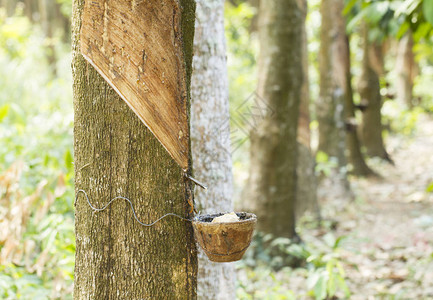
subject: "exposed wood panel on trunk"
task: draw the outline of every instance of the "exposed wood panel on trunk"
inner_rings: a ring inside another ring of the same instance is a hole
[[[189,152],[189,131],[187,118],[185,64],[183,56],[180,18],[181,10],[178,1],[167,0],[137,1],[121,1],[94,0],[85,2],[81,33],[81,50],[83,55],[107,81],[159,140],[170,154],[183,169],[187,169]]]

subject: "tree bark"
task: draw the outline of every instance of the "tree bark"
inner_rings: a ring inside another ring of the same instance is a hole
[[[33,17],[34,9],[32,5],[33,1],[31,0],[24,0],[24,4],[25,6],[24,8],[25,14],[32,23],[34,21]]]
[[[362,176],[367,176],[375,174],[368,166],[365,161],[361,150],[361,146],[358,135],[354,104],[353,99],[353,92],[351,80],[351,69],[350,52],[349,39],[347,35],[343,33],[344,37],[343,45],[344,49],[342,59],[343,59],[345,76],[345,97],[346,127],[347,131],[346,136],[346,144],[348,151],[348,160],[352,167],[351,171],[353,175]],[[345,32],[345,26],[341,29]]]
[[[45,0],[39,0],[39,7],[40,21],[42,29],[44,33],[47,46],[46,53],[47,60],[52,72],[53,77],[56,77],[57,72],[56,63],[57,62],[56,55],[56,51],[53,39],[54,34],[53,29],[55,25],[53,21],[55,16],[55,11],[54,11],[56,3],[48,3],[51,1]]]
[[[320,86],[319,99],[316,105],[317,118],[319,123],[319,141],[318,150],[337,158],[339,167],[346,167],[345,148],[345,141],[346,135],[344,122],[345,118],[345,95],[346,81],[343,57],[345,49],[343,42],[345,35],[345,31],[340,29],[344,26],[344,20],[341,15],[343,5],[342,0],[322,0],[320,8],[322,19],[320,38],[319,64],[320,80]]]
[[[368,28],[364,27],[364,34],[363,58],[362,67],[362,71],[359,83],[359,91],[361,99],[361,102],[366,104],[366,107],[362,115],[362,124],[361,131],[363,144],[366,148],[368,155],[372,157],[379,157],[386,160],[391,161],[391,160],[384,146],[382,135],[382,128],[381,115],[382,101],[380,93],[380,83],[378,74],[374,71],[369,54],[371,47],[375,47],[370,42],[368,38]]]
[[[230,129],[225,39],[224,30],[224,0],[198,0],[197,3],[194,45],[193,72],[191,82],[191,94],[192,98],[191,107],[191,143],[195,177],[207,185],[209,190],[195,189],[195,198],[198,209],[202,213],[228,212],[233,210],[232,197],[232,181],[230,143]],[[199,255],[198,287],[197,292],[199,299],[235,299],[235,273],[233,263],[227,263],[223,264],[210,261],[200,248]]]
[[[412,34],[413,33],[409,32],[399,41],[398,46],[396,62],[396,66],[398,77],[397,76],[396,89],[397,99],[408,108],[413,108],[413,95],[412,93],[413,89],[414,79],[416,75],[416,63],[414,59],[413,46],[413,41]]]
[[[346,162],[350,162],[352,174],[364,176],[370,175],[373,173],[366,163],[362,155],[357,130],[353,100],[353,93],[351,81],[351,67],[349,41],[346,31],[346,21],[343,15],[344,1],[340,0],[323,0],[321,5],[322,21],[320,60],[320,93],[321,97],[318,104],[317,112],[319,123],[319,150],[323,151],[329,155],[337,157],[339,162],[340,167],[345,166]],[[345,149],[347,149],[347,157],[345,154]],[[348,185],[344,181],[342,185]]]
[[[81,56],[79,45],[81,21],[84,0],[74,0],[73,13],[73,66],[74,116],[75,185],[77,190],[82,189],[88,193],[93,206],[102,207],[113,197],[122,195],[130,198],[134,205],[138,218],[148,223],[169,212],[188,217],[189,207],[187,200],[192,200],[192,185],[184,179],[183,172],[157,140],[115,92]],[[151,227],[144,227],[135,221],[129,204],[122,200],[115,201],[104,212],[94,213],[81,195],[75,203],[76,245],[76,257],[74,295],[75,299],[195,299],[197,266],[196,251],[191,223],[170,216]],[[194,25],[194,1],[182,0],[182,28],[187,78],[190,74]],[[156,0],[154,5],[161,5]]]
[[[302,61],[303,79],[301,93],[301,98],[299,112],[297,137],[298,145],[297,177],[296,196],[296,219],[298,220],[305,212],[312,212],[318,220],[320,218],[320,210],[317,199],[317,179],[315,173],[315,160],[314,156],[311,152],[310,141],[310,116],[309,107],[310,101],[308,67],[308,55],[302,55]],[[308,42],[305,21],[307,15],[308,7],[306,0],[299,0],[300,7],[302,8],[303,19],[302,20],[302,53],[308,54]]]
[[[297,129],[302,83],[302,12],[296,0],[263,0],[260,4],[259,26],[260,48],[259,64],[258,99],[266,104],[262,108],[263,119],[251,129],[251,152],[250,175],[247,187],[250,191],[248,200],[253,203],[255,212],[259,217],[258,228],[265,233],[271,233],[275,236],[295,237],[295,203],[296,191]]]
[[[307,34],[305,24],[305,20],[307,15],[308,7],[306,0],[298,0],[299,5],[302,10],[302,51],[305,55],[302,56],[302,62],[303,78],[301,92],[301,98],[299,110],[298,127],[298,131],[297,136],[298,142],[305,146],[308,149],[310,149],[310,115],[309,108],[310,100],[309,85],[308,62],[308,45]]]
[[[16,7],[16,0],[2,0],[1,5],[1,6],[5,8],[6,12],[6,15],[9,17],[14,15]]]

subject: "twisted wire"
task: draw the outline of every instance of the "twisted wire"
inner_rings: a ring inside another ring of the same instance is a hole
[[[122,199],[127,201],[130,205],[135,219],[138,223],[146,227],[150,227],[156,224],[156,223],[169,216],[173,216],[183,220],[186,221],[193,221],[190,219],[188,219],[176,214],[172,213],[168,213],[162,216],[153,222],[151,223],[147,223],[141,222],[137,216],[133,205],[130,199],[127,198],[122,196],[115,196],[117,197],[111,199],[108,203],[101,208],[94,207],[91,203],[89,199],[89,197],[85,190],[80,189],[79,191],[78,189],[76,196],[75,201],[77,201],[80,193],[83,193],[85,196],[88,204],[94,211],[99,212],[104,210],[114,201],[118,199]]]

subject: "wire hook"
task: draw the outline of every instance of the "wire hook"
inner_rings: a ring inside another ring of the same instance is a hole
[[[194,178],[190,176],[186,173],[184,173],[184,176],[188,179],[192,181],[194,183],[202,188],[202,189],[207,190],[207,186],[206,186],[202,183]]]

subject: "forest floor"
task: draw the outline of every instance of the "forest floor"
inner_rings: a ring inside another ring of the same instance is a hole
[[[325,219],[330,218],[335,222],[333,234],[338,237],[343,236],[344,240],[339,247],[348,285],[352,295],[351,299],[433,299],[433,193],[426,190],[433,181],[433,119],[426,116],[421,116],[416,130],[412,136],[390,136],[387,140],[387,147],[395,165],[373,159],[368,162],[379,176],[368,178],[351,178],[351,187],[355,197],[353,202],[346,204],[328,195],[320,198],[321,206],[328,209],[322,212]],[[320,237],[321,231],[316,229],[304,231],[304,239]]]

